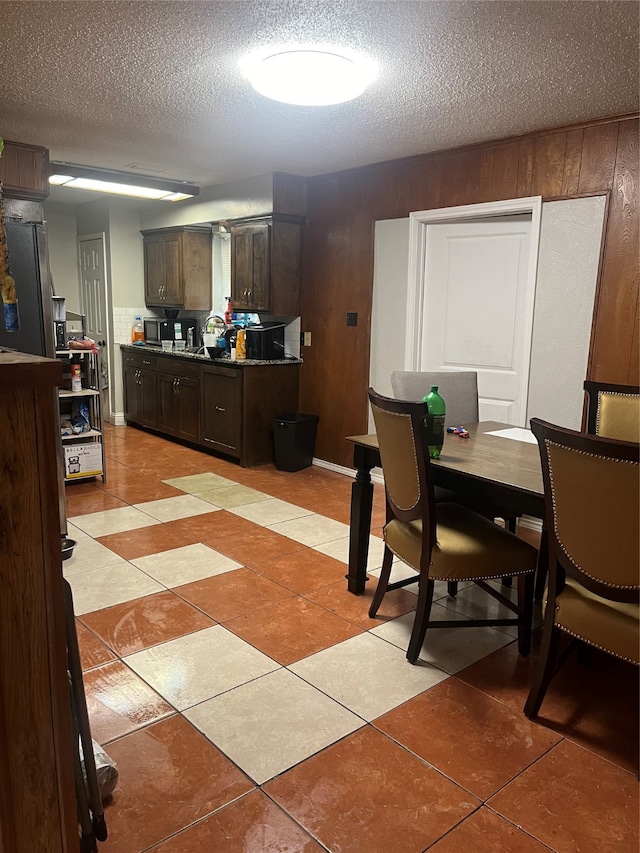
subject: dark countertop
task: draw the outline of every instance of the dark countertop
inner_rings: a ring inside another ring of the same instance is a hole
[[[160,346],[146,345],[120,344],[120,350],[131,352],[141,352],[164,358],[183,358],[228,367],[236,367],[274,365],[297,365],[302,364],[302,359],[292,358],[273,360],[260,360],[254,359],[232,360],[228,354],[216,359],[211,359],[206,352],[202,353],[187,349],[180,351],[174,349],[164,352]]]

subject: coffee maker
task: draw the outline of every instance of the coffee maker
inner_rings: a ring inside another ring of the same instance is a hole
[[[52,310],[54,330],[54,344],[56,350],[67,349],[66,311],[65,302],[65,297],[52,296]]]

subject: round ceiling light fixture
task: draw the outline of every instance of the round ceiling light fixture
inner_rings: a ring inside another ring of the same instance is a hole
[[[378,71],[376,63],[349,50],[315,45],[263,49],[241,60],[240,67],[256,91],[268,98],[290,104],[308,106],[322,106],[342,103],[358,97],[377,76]]]

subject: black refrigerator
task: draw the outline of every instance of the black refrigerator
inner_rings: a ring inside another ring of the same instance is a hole
[[[2,198],[9,268],[14,279],[18,305],[19,329],[11,332],[7,331],[4,318],[4,312],[0,312],[0,349],[8,349],[46,357],[55,358],[51,279],[49,271],[47,238],[42,204],[30,201]],[[63,464],[61,444],[58,439],[59,501],[60,530],[62,538],[67,535],[67,527]],[[59,417],[58,399],[56,394],[55,409]]]

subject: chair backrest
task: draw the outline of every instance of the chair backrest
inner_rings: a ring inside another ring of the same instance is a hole
[[[401,401],[385,397],[376,393],[373,388],[369,388],[368,394],[374,418],[384,476],[387,504],[393,515],[401,521],[412,521],[421,518],[423,522],[423,534],[431,537],[430,541],[434,542],[435,534],[434,492],[429,473],[430,463],[427,448],[425,421],[427,405],[421,402]]]
[[[604,437],[625,441],[640,442],[640,387],[589,381],[585,381],[584,388],[588,398],[587,419],[587,432]]]
[[[477,375],[476,371],[432,371],[422,372],[392,371],[391,382],[394,397],[401,400],[422,401],[425,395],[429,393],[432,385],[437,385],[441,396],[445,399],[446,409],[445,421],[447,425],[458,426],[478,422],[478,398]]]
[[[564,570],[588,589],[608,599],[619,601],[637,601],[640,584],[640,445],[589,435],[558,427],[537,419],[531,419],[531,429],[539,444],[544,480],[547,524],[550,546],[550,568],[557,561]]]

